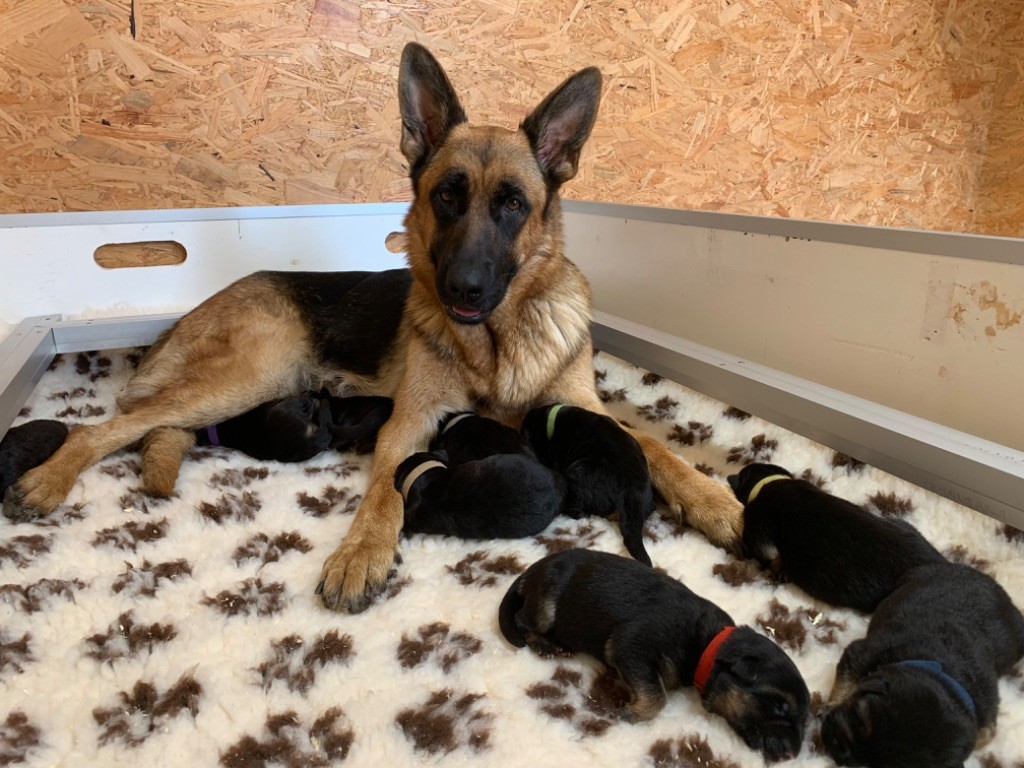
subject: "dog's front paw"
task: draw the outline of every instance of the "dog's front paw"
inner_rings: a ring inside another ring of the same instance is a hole
[[[24,474],[17,483],[8,488],[3,501],[3,514],[9,519],[15,522],[23,522],[47,515],[66,499],[74,482],[73,476],[70,480],[50,471],[44,465],[35,468]]]
[[[698,472],[690,472],[685,475],[673,476],[667,487],[658,487],[658,491],[665,499],[671,509],[681,513],[687,525],[700,531],[713,544],[733,552],[740,552],[743,535],[743,505],[738,502],[727,485]]]
[[[389,542],[382,535],[371,538],[349,535],[335,551],[325,561],[316,591],[326,608],[349,613],[358,613],[366,609],[374,598],[380,595],[385,589],[389,571],[395,563],[400,561],[397,552],[397,539]]]
[[[693,478],[685,496],[685,501],[680,497],[679,502],[686,523],[703,534],[714,544],[734,552],[739,552],[741,548],[744,508],[727,486],[703,475]],[[671,506],[674,500],[667,498]]]

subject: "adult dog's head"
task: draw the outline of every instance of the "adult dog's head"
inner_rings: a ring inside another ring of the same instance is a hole
[[[594,123],[600,98],[601,76],[596,68],[583,69],[562,83],[524,120],[517,131],[470,124],[443,69],[426,48],[411,42],[403,51],[398,82],[402,124],[401,150],[409,162],[415,197],[406,222],[410,265],[416,279],[435,296],[452,320],[463,325],[483,322],[503,302],[513,277],[533,261],[561,253],[561,222],[557,193],[561,184],[575,176],[580,152]]]

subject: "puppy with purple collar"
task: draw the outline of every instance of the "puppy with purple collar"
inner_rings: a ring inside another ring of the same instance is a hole
[[[841,657],[821,735],[826,751],[839,765],[878,768],[961,768],[972,751],[994,737],[999,700],[998,677],[1008,672],[1024,655],[1024,618],[1003,589],[992,578],[968,566],[945,563],[914,567],[901,579],[898,588],[876,608],[865,637],[850,644]]]
[[[567,482],[559,474],[539,463],[528,441],[516,431],[493,420],[470,413],[460,413],[446,418],[429,452],[416,453],[404,460],[396,470],[393,483],[404,499],[404,531],[472,539],[519,538],[535,535],[543,531],[564,508]]]

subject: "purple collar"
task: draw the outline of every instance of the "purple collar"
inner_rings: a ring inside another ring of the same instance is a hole
[[[218,435],[217,430],[217,425],[211,425],[206,428],[207,437],[211,446],[221,446]]]

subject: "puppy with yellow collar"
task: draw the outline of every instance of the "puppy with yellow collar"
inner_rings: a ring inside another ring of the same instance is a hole
[[[544,530],[565,505],[566,483],[564,478],[538,461],[528,441],[516,431],[491,419],[470,413],[460,413],[445,420],[430,452],[413,454],[400,464],[394,476],[394,485],[404,499],[404,531],[474,539],[519,538],[534,535]]]
[[[902,520],[881,518],[806,481],[793,478],[787,470],[777,465],[754,463],[727,479],[740,502],[745,504],[743,544],[747,554],[788,579],[812,596],[831,604],[871,612],[895,590],[900,579],[915,566],[946,562],[942,555],[911,525]]]

